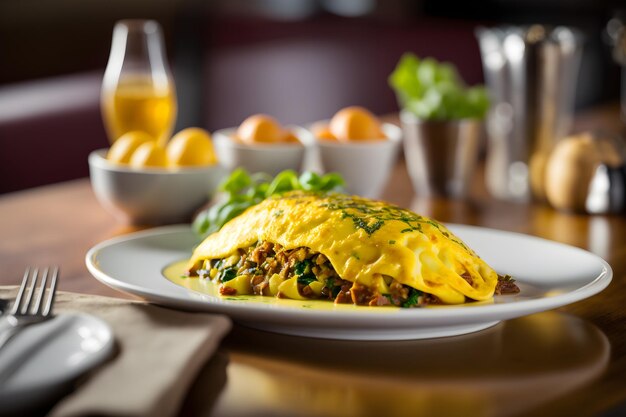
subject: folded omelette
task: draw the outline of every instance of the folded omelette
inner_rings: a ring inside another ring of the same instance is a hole
[[[390,305],[409,307],[430,304],[458,304],[474,300],[486,300],[493,296],[499,281],[498,274],[463,242],[440,223],[393,205],[354,196],[300,192],[293,192],[269,198],[226,223],[221,230],[208,236],[195,250],[188,264],[189,275],[213,280],[219,286],[221,295],[253,294],[295,299],[326,298],[338,303],[352,303],[360,305]]]

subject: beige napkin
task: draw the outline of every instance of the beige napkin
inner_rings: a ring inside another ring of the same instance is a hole
[[[143,303],[105,297],[59,292],[56,299],[55,312],[83,312],[99,317],[109,324],[115,336],[118,349],[117,354],[90,376],[71,394],[62,400],[50,413],[50,417],[63,417],[93,415],[108,416],[149,416],[153,417],[170,416],[177,413],[190,385],[201,368],[214,353],[220,341],[232,325],[227,317],[217,315],[181,312]],[[16,292],[16,287],[0,287],[0,298],[13,298]]]

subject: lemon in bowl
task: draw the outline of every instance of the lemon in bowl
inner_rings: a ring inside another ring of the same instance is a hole
[[[119,150],[112,150],[122,138],[118,139],[109,150],[104,149],[93,151],[89,156],[90,179],[96,197],[104,208],[120,221],[137,225],[153,225],[189,222],[194,212],[208,201],[227,172],[215,159],[214,152],[207,156],[207,144],[193,138],[198,136],[211,137],[205,132],[186,132],[180,140],[172,140],[164,149],[154,140],[145,140],[135,139],[136,143],[127,138],[124,146],[127,156],[121,157],[122,144],[118,146]],[[205,154],[199,156],[189,156],[199,150]],[[131,135],[137,138],[142,135]]]
[[[131,167],[138,169],[149,167],[155,168],[159,167],[163,168],[169,165],[168,159],[165,151],[162,147],[158,145],[156,141],[153,141],[140,144],[131,156],[129,163]]]
[[[147,133],[142,131],[131,131],[123,135],[115,141],[108,151],[106,157],[109,161],[122,164],[129,164],[132,156],[140,145],[151,142],[157,142],[154,138]]]
[[[203,129],[197,128],[188,128],[181,131],[174,136],[167,145],[166,149],[167,157],[171,166],[200,166],[213,165],[217,163],[217,158],[213,146],[210,134]]]

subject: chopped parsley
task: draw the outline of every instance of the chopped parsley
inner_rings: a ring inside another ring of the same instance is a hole
[[[295,275],[303,275],[307,273],[311,272],[311,260],[307,259],[303,259],[305,260],[299,262],[295,264],[294,271]]]
[[[308,285],[313,282],[317,281],[317,279],[314,274],[310,273],[306,273],[297,277],[297,283],[300,284],[304,285]]]
[[[219,272],[217,277],[220,282],[227,282],[237,277],[237,269],[234,267],[229,267],[219,271]]]
[[[308,285],[312,282],[317,281],[316,276],[311,272],[312,264],[311,259],[305,259],[295,264],[294,269],[294,273],[297,277],[297,283],[303,285]]]
[[[406,308],[408,308],[418,306],[419,300],[419,298],[422,294],[422,292],[413,288],[411,288],[409,292],[408,298],[401,304],[401,307]]]
[[[338,194],[330,194],[326,196],[328,202],[323,203],[319,206],[335,211],[340,211],[342,219],[351,219],[356,229],[360,229],[365,231],[370,236],[378,230],[388,221],[398,221],[404,223],[405,227],[399,232],[404,233],[415,232],[424,233],[422,226],[426,224],[438,229],[444,236],[459,245],[466,250],[469,250],[461,241],[448,233],[442,225],[435,221],[394,205],[385,204],[357,197]]]
[[[325,287],[329,289],[332,295],[333,299],[337,297],[337,296],[341,290],[341,288],[339,285],[335,285],[335,278],[331,277],[332,278],[328,278],[325,284]]]
[[[504,282],[515,282],[515,278],[514,280],[511,275],[507,274],[503,276],[501,275],[498,276],[498,280]]]

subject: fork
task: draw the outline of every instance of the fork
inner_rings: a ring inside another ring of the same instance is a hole
[[[31,271],[30,267],[26,269],[17,295],[11,311],[0,319],[0,349],[23,328],[27,326],[45,321],[52,317],[52,311],[56,290],[57,280],[59,269],[57,266],[50,268],[45,268],[41,274],[42,278],[39,287],[39,293],[31,310],[31,305],[39,277],[39,269],[35,268]],[[50,285],[48,291],[48,296],[44,305],[44,298],[48,281],[50,281]]]

